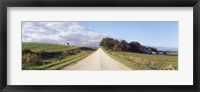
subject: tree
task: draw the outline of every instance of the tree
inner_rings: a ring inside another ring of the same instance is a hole
[[[124,40],[119,41],[119,40],[111,38],[105,37],[107,38],[103,38],[100,42],[100,46],[108,50],[119,51],[125,51],[138,52],[142,52],[142,49],[145,47],[143,46],[138,42],[131,42],[129,43]]]
[[[115,40],[111,38],[105,37],[107,38],[103,38],[100,43],[100,47],[101,46],[108,50],[112,50],[114,47],[116,43],[117,45],[118,41],[119,40]]]
[[[113,49],[113,51],[122,51],[123,47],[123,44],[119,42],[116,44],[115,45]]]
[[[128,43],[124,40],[123,40],[120,42],[122,46],[122,51],[127,51],[128,49]]]
[[[128,50],[132,52],[142,52],[142,46],[139,42],[135,42],[133,41],[129,43],[128,46]]]
[[[158,50],[157,49],[153,47],[148,47],[152,50],[151,51],[157,52]]]
[[[145,49],[145,46],[141,45],[141,50]]]

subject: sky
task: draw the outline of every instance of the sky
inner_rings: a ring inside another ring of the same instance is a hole
[[[25,42],[41,42],[59,44],[64,44],[64,42],[68,42],[72,45],[83,46],[93,46],[98,47],[100,42],[102,38],[109,37],[113,37],[111,38],[122,40],[126,40],[127,42],[136,41],[142,44],[142,45],[158,47],[178,48],[178,22],[22,22],[22,41]]]

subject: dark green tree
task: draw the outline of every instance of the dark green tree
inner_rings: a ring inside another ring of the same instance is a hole
[[[119,40],[113,40],[115,39],[111,38],[105,37],[107,38],[103,38],[100,43],[100,47],[101,46],[106,49],[108,50],[112,50],[114,47],[116,43],[117,45],[118,41]]]
[[[157,49],[153,47],[148,47],[152,50],[151,51],[157,52],[158,50]]]
[[[119,42],[116,44],[115,45],[113,49],[113,51],[122,51],[123,47],[123,44]]]
[[[142,46],[139,42],[135,42],[133,41],[129,43],[128,46],[128,50],[132,52],[142,52]]]
[[[128,42],[127,42],[124,40],[120,41],[120,42],[122,45],[122,51],[127,51],[128,49]]]

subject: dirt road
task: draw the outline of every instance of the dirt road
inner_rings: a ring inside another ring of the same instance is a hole
[[[85,58],[81,60],[76,63],[69,65],[63,68],[63,70],[130,70],[129,68],[122,64],[117,61],[108,55],[107,55],[100,47],[97,51]]]

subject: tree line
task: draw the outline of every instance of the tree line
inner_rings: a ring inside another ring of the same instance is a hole
[[[117,51],[124,51],[135,52],[142,53],[144,48],[146,47],[142,45],[138,42],[134,41],[131,41],[129,44],[127,41],[123,40],[119,40],[107,37],[105,38],[103,38],[100,43],[100,46],[106,49],[106,50]],[[157,49],[152,47],[147,47],[153,51],[157,52]]]

